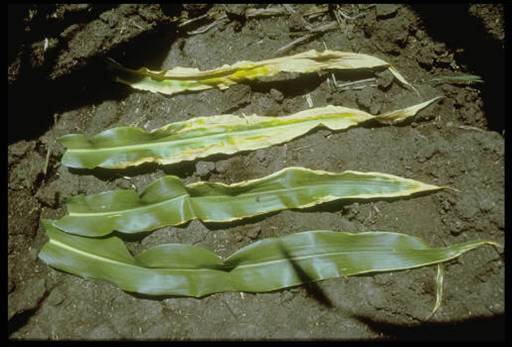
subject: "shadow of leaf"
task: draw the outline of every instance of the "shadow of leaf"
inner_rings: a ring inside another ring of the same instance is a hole
[[[443,340],[456,341],[504,341],[505,337],[505,316],[502,314],[489,317],[478,317],[466,320],[447,322],[426,322],[414,325],[407,325],[397,324],[376,320],[370,317],[361,315],[355,315],[352,317],[367,325],[373,331],[382,334],[391,339],[423,341],[439,341]]]
[[[281,241],[278,245],[279,249],[283,256],[285,258],[289,261],[297,275],[304,284],[303,286],[306,290],[308,296],[312,298],[320,304],[325,307],[329,308],[333,308],[334,306],[332,302],[325,292],[314,280],[301,266],[298,262],[294,260]]]

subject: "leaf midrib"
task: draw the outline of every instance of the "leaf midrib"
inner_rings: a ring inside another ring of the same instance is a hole
[[[128,209],[111,211],[105,212],[69,213],[68,216],[99,216],[119,214],[123,214],[127,212],[144,210],[153,208],[153,207],[166,204],[180,198],[189,196],[191,199],[195,199],[189,195],[191,194],[184,194],[159,202],[133,208]],[[270,194],[280,192],[292,191],[304,189],[309,189],[317,187],[326,186],[331,186],[340,184],[340,182],[334,182],[336,183],[318,184],[313,184],[305,186],[295,187],[280,189],[275,189],[271,190],[247,193],[237,195],[233,196],[229,195],[207,195],[207,197],[215,198],[216,197],[230,197],[234,198],[239,197],[243,197]],[[354,197],[368,195],[368,193],[361,193],[363,194],[351,195],[346,197]],[[344,181],[343,184],[359,183],[359,181]],[[386,193],[391,195],[397,192],[392,192],[390,193]],[[322,198],[314,198],[315,201]],[[200,196],[196,198],[206,197],[204,196]],[[344,196],[339,196],[340,199]]]
[[[435,250],[435,248],[417,249],[399,249],[391,248],[376,250],[357,250],[349,251],[345,250],[341,251],[322,253],[311,254],[271,260],[256,262],[248,264],[237,265],[228,270],[205,268],[179,269],[181,268],[166,268],[162,267],[152,268],[120,261],[84,251],[73,247],[54,239],[50,239],[50,242],[60,247],[88,258],[90,258],[110,263],[116,265],[146,270],[160,269],[183,272],[202,272],[217,271],[226,273],[230,273],[236,270],[246,269],[248,268],[270,266],[274,264],[281,263],[300,262],[308,259],[324,257],[331,257],[355,254],[366,254],[370,253],[379,254],[388,254],[392,252],[395,253],[407,251],[416,251]],[[429,265],[441,262],[458,256],[460,252],[455,252],[454,255],[443,256],[442,259],[429,262],[418,263],[415,267]]]
[[[121,266],[130,267],[139,269],[150,270],[155,268],[146,267],[139,265],[126,262],[119,261],[114,259],[88,252],[82,250],[71,246],[67,244],[54,239],[50,239],[50,243],[57,245],[57,246],[78,254],[85,257],[95,259],[99,261],[102,261],[110,263]],[[187,271],[210,271],[213,269],[181,269],[165,268],[171,270],[182,271],[186,272]]]
[[[128,145],[108,147],[78,149],[68,149],[68,152],[80,153],[81,152],[101,152],[137,148],[143,148],[157,146],[163,146],[172,143],[176,144],[195,141],[199,139],[220,137],[224,136],[240,134],[245,134],[253,132],[260,132],[267,128],[292,127],[299,124],[316,123],[318,125],[323,124],[321,120],[339,117],[346,115],[353,115],[346,113],[338,114],[331,115],[318,119],[301,121],[289,124],[285,123],[281,123],[271,126],[254,129],[238,130],[226,133],[226,132],[215,134],[209,134],[174,140],[158,142],[147,143]],[[282,121],[282,119],[276,117],[276,121]]]

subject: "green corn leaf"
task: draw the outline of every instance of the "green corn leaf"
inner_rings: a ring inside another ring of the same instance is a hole
[[[59,230],[48,220],[42,220],[49,238],[38,257],[47,264],[57,269],[83,277],[107,281],[126,291],[149,295],[164,295],[200,297],[214,293],[229,291],[266,292],[299,285],[308,282],[362,274],[410,269],[445,262],[455,258],[468,251],[486,244],[498,245],[491,241],[473,241],[440,248],[432,248],[419,238],[392,232],[366,232],[354,234],[346,232],[318,231],[302,232],[281,237],[261,240],[243,248],[223,260],[211,251],[195,246],[180,244],[167,244],[153,247],[133,257],[120,239],[114,236],[98,239],[68,234]]]
[[[395,68],[388,63],[378,58],[369,55],[357,53],[326,50],[322,52],[311,50],[299,54],[254,62],[250,61],[241,61],[231,65],[225,65],[217,69],[202,71],[196,68],[190,68],[176,67],[169,70],[155,71],[144,68],[135,70],[124,67],[114,61],[110,60],[110,66],[118,71],[119,75],[114,80],[128,85],[132,88],[171,95],[186,91],[196,91],[214,88],[224,89],[243,81],[273,76],[283,72],[304,73],[310,73],[331,70],[362,69],[388,68],[393,75],[404,85],[415,90]]]
[[[70,134],[59,138],[59,142],[68,148],[61,161],[66,166],[76,168],[93,168],[98,167],[119,169],[137,165],[147,162],[155,162],[161,164],[171,164],[203,157],[219,153],[230,154],[242,151],[254,150],[289,141],[319,126],[324,126],[333,130],[341,130],[373,119],[384,124],[394,124],[414,115],[420,110],[439,99],[438,97],[428,101],[403,109],[376,116],[371,115],[363,111],[337,106],[329,106],[307,110],[285,117],[262,117],[255,115],[244,117],[232,115],[222,115],[210,117],[201,117],[169,124],[152,132],[148,132],[140,128],[122,127],[107,130],[89,138],[81,134]]]
[[[79,195],[72,198],[67,204],[69,214],[54,222],[55,226],[64,231],[80,235],[96,237],[106,235],[115,230],[124,233],[135,233],[152,230],[169,225],[178,225],[197,218],[204,222],[227,222],[280,210],[295,208],[304,208],[330,201],[349,199],[375,199],[408,196],[415,193],[439,190],[441,187],[383,173],[347,171],[336,173],[317,171],[299,167],[289,167],[265,177],[228,185],[222,183],[200,182],[184,185],[177,176],[165,176],[152,183],[139,195],[134,190],[118,190],[87,196]]]

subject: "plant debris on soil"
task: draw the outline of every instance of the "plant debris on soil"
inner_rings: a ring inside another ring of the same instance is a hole
[[[66,199],[77,194],[91,194],[122,188],[140,190],[166,173],[180,176],[186,184],[202,180],[230,183],[266,176],[286,167],[298,166],[327,171],[351,170],[381,172],[458,189],[409,199],[368,202],[335,203],[303,210],[289,210],[240,222],[207,226],[196,220],[183,226],[162,228],[146,236],[126,240],[127,247],[135,253],[163,243],[176,242],[201,246],[223,256],[257,240],[311,230],[366,231],[393,231],[419,237],[437,247],[481,238],[504,244],[504,18],[502,5],[295,5],[9,5],[8,86],[9,90],[8,205],[8,328],[10,339],[188,339],[446,339],[504,339],[504,251],[490,247],[479,248],[445,265],[443,303],[435,315],[427,319],[435,300],[435,267],[400,272],[331,280],[269,293],[219,293],[201,299],[169,297],[151,298],[129,294],[105,282],[87,280],[51,269],[36,258],[47,239],[39,219],[63,217]],[[95,134],[109,128],[129,125],[151,130],[172,122],[225,113],[240,115],[283,116],[313,107],[339,105],[377,114],[413,105],[440,95],[445,97],[402,125],[379,127],[359,127],[333,132],[321,128],[289,142],[254,151],[165,166],[149,165],[130,170],[70,170],[59,163],[65,148],[55,140],[68,133]],[[242,60],[263,60],[284,54],[295,54],[311,49],[350,51],[373,55],[394,65],[420,93],[402,88],[389,72],[327,73],[281,77],[238,85],[223,91],[215,89],[169,96],[134,90],[112,81],[105,59],[111,58],[128,67],[161,70],[182,66],[210,69]],[[484,83],[433,83],[434,77],[470,75],[480,76]]]

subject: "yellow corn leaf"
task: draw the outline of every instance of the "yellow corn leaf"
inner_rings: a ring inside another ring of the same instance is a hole
[[[250,61],[241,61],[231,65],[225,65],[219,68],[204,71],[194,68],[176,67],[170,70],[156,71],[145,68],[135,70],[124,67],[112,60],[110,65],[120,73],[114,80],[128,85],[136,89],[151,91],[170,95],[186,91],[196,91],[214,88],[225,89],[242,81],[274,76],[282,72],[309,73],[331,70],[345,70],[387,68],[403,85],[415,90],[397,70],[390,64],[376,57],[358,53],[327,50],[322,52],[311,50],[299,54],[254,62]]]
[[[155,162],[161,164],[171,164],[221,153],[227,154],[263,148],[289,141],[308,132],[317,127],[323,126],[333,130],[340,130],[372,120],[387,124],[394,124],[415,115],[419,111],[441,97],[437,97],[428,101],[402,109],[375,116],[359,110],[338,106],[328,106],[305,110],[289,116],[279,117],[263,117],[255,115],[244,117],[233,115],[221,115],[209,117],[201,117],[169,124],[161,128],[148,132],[140,128],[120,127],[107,130],[91,137],[80,134],[70,134],[62,137],[57,140],[68,148],[62,159],[64,166],[91,169],[97,167],[120,169],[148,162]]]

